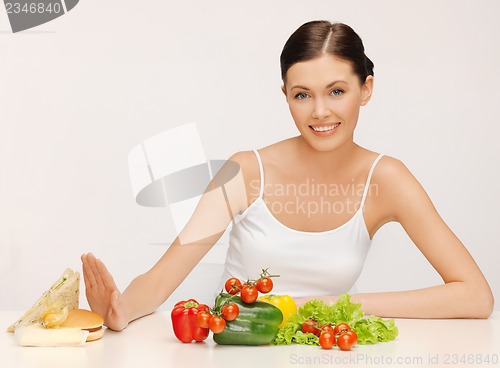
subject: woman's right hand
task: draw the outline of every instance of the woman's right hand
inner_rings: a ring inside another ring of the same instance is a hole
[[[109,328],[116,331],[120,331],[127,327],[129,322],[126,304],[123,296],[117,288],[112,276],[105,266],[103,262],[95,257],[92,253],[88,253],[81,256],[85,287],[86,296],[91,310],[101,315],[104,319],[104,324]]]

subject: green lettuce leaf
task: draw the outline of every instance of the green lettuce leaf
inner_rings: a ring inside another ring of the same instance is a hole
[[[303,322],[308,319],[313,319],[317,321],[318,325],[329,323],[333,325],[344,322],[350,325],[358,335],[358,344],[371,344],[394,340],[398,334],[398,330],[395,324],[394,320],[385,320],[379,317],[374,316],[364,317],[364,313],[361,308],[361,304],[352,302],[349,294],[342,294],[335,304],[329,305],[318,299],[310,300],[300,307],[295,314],[291,316],[289,320],[278,332],[273,344],[278,345],[289,345],[293,343],[313,345],[319,345],[318,337],[310,333],[303,334],[301,328]]]
[[[365,313],[361,309],[361,304],[359,303],[351,302],[349,294],[342,294],[339,298],[335,304],[330,307],[331,311],[331,320],[336,324],[343,322],[349,324],[351,327],[356,322],[362,319]]]
[[[307,302],[302,306],[298,308],[297,313],[288,320],[288,321],[302,324],[305,320],[310,319],[314,319],[320,324],[326,323],[330,320],[331,316],[331,308],[325,303],[321,300],[315,299]]]
[[[358,335],[358,344],[373,344],[379,342],[384,342],[394,340],[398,334],[398,329],[393,320],[386,320],[372,315],[368,318],[364,318],[356,322],[352,327]]]
[[[293,338],[298,331],[303,332],[301,331],[300,331],[301,325],[298,323],[289,321],[282,326],[278,332],[278,333],[273,342],[274,345],[290,345],[292,342]]]
[[[311,333],[304,333],[300,330],[299,329],[293,337],[292,343],[293,342],[299,344],[315,345],[319,345],[319,338],[315,335]]]

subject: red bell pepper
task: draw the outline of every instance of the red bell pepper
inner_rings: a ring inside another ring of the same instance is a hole
[[[189,300],[176,303],[171,313],[172,324],[175,336],[183,343],[189,343],[193,341],[203,341],[209,336],[209,329],[197,326],[196,317],[199,312],[209,309],[209,306],[205,304],[199,304],[195,299],[189,299]]]

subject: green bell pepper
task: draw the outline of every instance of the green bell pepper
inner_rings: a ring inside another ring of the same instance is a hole
[[[277,335],[280,325],[283,319],[283,315],[279,308],[266,302],[259,301],[249,304],[242,301],[240,297],[222,293],[218,295],[215,301],[216,306],[220,306],[228,299],[237,304],[239,308],[239,312],[238,316],[235,320],[227,322],[226,327],[223,332],[213,335],[214,340],[217,344],[226,345],[263,345],[271,343]]]

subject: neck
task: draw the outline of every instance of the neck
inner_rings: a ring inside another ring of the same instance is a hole
[[[344,144],[330,151],[319,151],[310,146],[300,135],[296,139],[297,150],[296,148],[297,155],[297,159],[304,163],[312,171],[325,173],[332,172],[342,172],[343,169],[349,166],[357,153],[360,147],[352,141]]]

